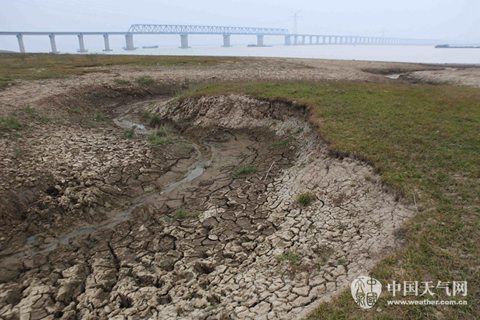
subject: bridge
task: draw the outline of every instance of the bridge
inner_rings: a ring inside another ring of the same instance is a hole
[[[287,45],[412,45],[433,44],[434,42],[430,40],[409,39],[399,38],[343,35],[307,34],[290,34],[288,29],[278,28],[244,27],[222,26],[188,25],[139,24],[132,24],[127,32],[111,31],[85,32],[79,31],[75,32],[53,31],[0,31],[0,36],[16,36],[18,42],[19,52],[24,53],[26,52],[24,41],[24,36],[48,36],[50,40],[51,53],[58,53],[56,42],[56,36],[77,36],[79,45],[78,52],[83,53],[87,52],[84,39],[84,35],[98,35],[103,36],[104,42],[104,51],[111,51],[109,37],[115,35],[125,36],[125,50],[135,50],[134,41],[134,35],[146,35],[150,34],[167,35],[180,35],[180,48],[189,48],[188,39],[189,35],[221,35],[223,38],[223,46],[228,47],[232,46],[230,40],[232,35],[252,35],[256,36],[256,46],[261,47],[265,46],[264,41],[264,36],[279,36],[284,38],[284,44]]]

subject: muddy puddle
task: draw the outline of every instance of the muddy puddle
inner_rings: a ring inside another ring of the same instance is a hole
[[[387,193],[370,166],[350,158],[333,158],[314,127],[308,121],[308,111],[302,107],[232,95],[188,99],[166,106],[166,101],[161,99],[119,106],[112,121],[118,130],[135,128],[135,137],[129,143],[136,146],[113,149],[122,168],[117,178],[115,166],[106,171],[108,185],[125,188],[116,196],[105,194],[96,208],[108,212],[94,223],[78,220],[68,228],[30,235],[26,243],[10,247],[0,255],[0,265],[4,271],[0,277],[0,318],[11,319],[28,316],[32,318],[87,319],[288,319],[301,317],[322,301],[327,301],[347,287],[352,278],[366,273],[383,256],[400,245],[394,233],[413,211],[393,194]],[[158,116],[168,133],[169,144],[149,145],[147,141],[153,129],[141,121],[140,113],[147,109]],[[312,202],[304,207],[295,200],[301,194],[308,194]],[[120,162],[126,149],[132,161]],[[98,151],[105,151],[102,143]]]

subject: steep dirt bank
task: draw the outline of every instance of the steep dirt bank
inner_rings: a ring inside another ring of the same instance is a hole
[[[30,182],[41,198],[21,198],[27,211],[19,217],[17,209],[9,207],[20,192],[7,196],[4,222],[20,221],[22,233],[28,240],[12,236],[2,240],[0,299],[0,316],[10,320],[18,317],[76,319],[120,318],[191,319],[283,319],[299,317],[320,301],[325,301],[345,288],[353,277],[365,273],[385,254],[396,248],[401,240],[395,236],[400,224],[414,212],[393,194],[387,192],[370,166],[350,158],[333,158],[312,125],[308,123],[308,113],[305,108],[281,102],[260,101],[242,96],[221,96],[190,99],[173,103],[161,98],[140,102],[125,102],[121,95],[107,98],[97,92],[90,101],[104,101],[104,118],[99,126],[59,126],[34,131],[38,139],[22,161],[4,161],[4,166],[12,171],[11,180],[25,169],[25,179],[18,182],[22,187],[31,176],[37,178]],[[139,128],[133,139],[127,139],[118,124],[135,124],[144,109],[158,114],[158,123],[167,133],[168,143],[153,146],[145,139],[151,127]],[[296,201],[298,195],[307,192],[313,203],[303,206]],[[72,97],[59,100],[70,107],[81,102]],[[82,98],[84,108],[90,108],[89,98]]]

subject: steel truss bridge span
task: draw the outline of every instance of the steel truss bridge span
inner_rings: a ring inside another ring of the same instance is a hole
[[[134,24],[130,26],[128,33],[145,34],[200,34],[223,35],[225,34],[230,35],[285,35],[289,33],[288,29],[276,28],[246,27],[220,26],[190,25],[173,25],[151,24]]]

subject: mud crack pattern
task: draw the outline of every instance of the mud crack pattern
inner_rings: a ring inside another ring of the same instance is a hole
[[[168,192],[156,192],[133,210],[131,218],[111,228],[105,228],[76,237],[46,253],[31,251],[1,259],[3,266],[12,268],[22,259],[20,272],[16,277],[0,284],[0,316],[9,319],[17,318],[106,319],[288,319],[301,317],[320,301],[326,301],[346,288],[351,279],[367,272],[380,258],[399,245],[395,232],[406,218],[413,214],[413,210],[386,191],[370,166],[350,158],[332,158],[313,127],[308,123],[306,110],[282,103],[268,102],[233,95],[190,99],[171,105],[158,104],[156,111],[164,123],[173,123],[182,135],[199,141],[210,160],[201,176]],[[297,195],[307,191],[314,195],[313,204],[302,208],[295,200]]]

